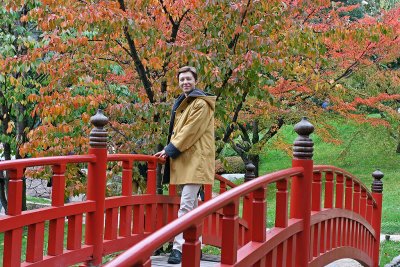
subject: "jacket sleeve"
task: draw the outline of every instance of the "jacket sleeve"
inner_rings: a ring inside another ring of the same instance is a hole
[[[169,144],[165,148],[166,154],[172,158],[175,158],[179,156],[179,154],[183,152],[192,146],[195,142],[199,140],[209,126],[209,122],[213,114],[211,107],[203,100],[196,100],[193,107],[184,126],[183,126],[181,130],[173,135]]]

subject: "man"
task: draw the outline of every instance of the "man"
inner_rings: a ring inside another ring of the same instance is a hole
[[[179,86],[183,92],[176,100],[173,106],[172,111],[169,130],[168,144],[163,150],[155,154],[156,157],[168,158],[164,171],[163,183],[169,183],[181,186],[181,197],[180,208],[178,212],[178,218],[197,207],[198,203],[198,193],[202,185],[207,184],[212,184],[214,179],[215,167],[214,120],[214,114],[216,97],[207,94],[195,87],[197,82],[197,73],[194,67],[186,66],[178,69],[178,76]],[[176,264],[181,263],[182,253],[182,246],[184,242],[183,233],[175,237],[173,245],[173,249],[167,263]]]

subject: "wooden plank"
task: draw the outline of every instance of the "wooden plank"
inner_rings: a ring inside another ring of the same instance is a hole
[[[182,265],[180,264],[169,264],[167,263],[168,257],[168,255],[161,255],[159,256],[153,256],[151,257],[152,267],[179,267]],[[203,255],[203,259],[200,263],[200,267],[214,267],[219,265],[220,264],[219,259],[220,261],[220,256],[208,255]]]

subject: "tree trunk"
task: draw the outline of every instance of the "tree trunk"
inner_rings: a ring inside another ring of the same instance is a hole
[[[6,214],[7,214],[7,210],[8,204],[6,195],[7,195],[8,180],[6,178],[3,171],[0,171],[0,201],[1,205],[4,209]]]
[[[22,104],[18,103],[17,106],[17,110],[18,110],[17,114],[16,137],[17,144],[16,155],[16,159],[22,159],[22,157],[19,152],[19,147],[28,140],[27,139],[27,138],[24,130],[27,124],[26,121],[26,116],[24,116],[25,108]],[[27,206],[26,201],[27,201],[26,196],[26,176],[22,177],[23,182],[22,201],[22,210],[27,210]]]
[[[2,205],[6,212],[7,214],[8,206],[7,196],[8,180],[8,176],[6,172],[0,171],[0,201]],[[1,108],[1,112],[0,116],[2,121],[2,133],[3,135],[7,135],[7,130],[10,119],[7,101],[6,100],[2,92],[0,92],[2,103]],[[4,160],[10,160],[11,158],[11,147],[9,143],[5,142],[2,143],[3,147],[3,152]]]
[[[157,194],[163,194],[162,175],[163,176],[161,171],[162,169],[162,165],[158,164],[157,169],[157,181],[156,179]],[[164,147],[160,144],[158,144],[157,149],[159,151],[161,151],[163,148]]]

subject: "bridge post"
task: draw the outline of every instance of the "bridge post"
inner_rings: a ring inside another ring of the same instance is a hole
[[[253,205],[253,193],[250,193],[244,197],[243,208],[243,219],[248,222],[248,225],[251,226],[252,225],[253,211],[252,213]],[[255,175],[255,167],[251,162],[247,164],[246,163],[245,168],[246,170],[244,178],[244,182],[247,182],[252,180],[256,178]],[[245,234],[245,243],[249,242],[251,240],[252,234],[252,227],[249,227]]]
[[[302,176],[297,176],[292,179],[290,203],[290,218],[303,219],[303,228],[298,236],[296,246],[296,266],[304,267],[308,265],[310,258],[310,235],[311,203],[312,184],[313,174],[313,162],[312,158],[313,154],[313,141],[308,137],[314,130],[314,126],[304,117],[300,122],[296,124],[294,129],[298,136],[294,142],[293,153],[292,167],[304,167],[304,172]]]
[[[381,227],[382,205],[382,200],[383,184],[381,180],[385,175],[379,170],[377,170],[372,173],[374,180],[371,189],[373,198],[376,202],[376,206],[373,207],[372,227],[375,231],[375,241],[373,245],[373,261],[374,267],[379,267],[379,260],[380,238]]]
[[[87,214],[86,223],[86,227],[85,244],[93,246],[93,252],[92,259],[85,264],[89,266],[100,266],[102,262],[103,246],[104,217],[105,201],[106,178],[107,162],[107,131],[103,128],[108,122],[108,118],[104,115],[102,110],[98,110],[96,114],[92,116],[90,120],[94,127],[91,131],[89,139],[90,143],[89,154],[94,154],[96,157],[96,161],[89,164],[88,169],[87,194],[87,199],[96,202],[96,211]]]

